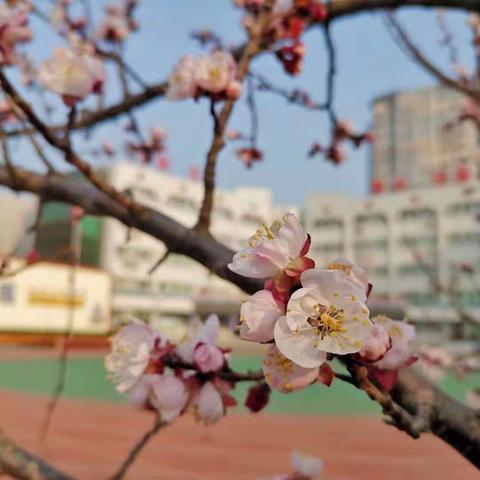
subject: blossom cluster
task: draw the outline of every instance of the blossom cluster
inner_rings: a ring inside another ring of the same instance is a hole
[[[364,270],[345,259],[336,259],[324,267],[317,267],[312,259],[307,256],[311,240],[294,214],[288,214],[270,226],[266,224],[250,239],[249,247],[235,254],[229,268],[234,272],[243,276],[265,280],[264,288],[250,297],[241,307],[240,336],[247,341],[271,344],[263,364],[266,381],[271,387],[283,392],[298,390],[318,381],[329,386],[335,376],[329,362],[336,356],[349,355],[352,361],[368,366],[374,378],[389,389],[393,387],[398,369],[408,365],[412,362],[411,346],[414,335],[414,327],[405,322],[392,320],[386,317],[371,318],[366,303],[372,287]]]
[[[125,41],[131,32],[138,30],[138,23],[133,17],[133,11],[139,1],[136,0],[128,0],[123,2],[123,4],[108,4],[105,8],[105,15],[98,27],[96,34],[98,38],[108,42],[119,43]]]
[[[349,142],[355,148],[359,148],[364,143],[370,144],[374,142],[374,137],[371,132],[357,133],[349,121],[337,121],[332,131],[332,135],[329,146],[324,146],[318,143],[314,143],[310,148],[308,156],[312,157],[318,154],[324,154],[326,159],[337,165],[343,162],[346,158],[346,154],[342,144]]]
[[[56,48],[53,53],[53,58],[47,60],[40,66],[39,73],[40,80],[44,87],[61,96],[66,105],[71,106],[93,93],[97,94],[101,93],[106,77],[106,73],[103,64],[86,43],[80,43],[68,48]]]
[[[139,137],[137,141],[128,140],[125,145],[126,150],[129,154],[133,154],[137,156],[141,162],[146,164],[151,163],[154,159],[163,160],[169,162],[165,156],[160,157],[166,150],[166,146],[167,134],[166,130],[160,127],[150,128],[148,137],[144,137],[140,135],[136,135]],[[128,125],[127,131],[134,133],[138,133],[136,125]]]
[[[170,422],[177,417],[187,411],[192,411],[198,421],[207,425],[217,422],[225,413],[227,407],[235,405],[235,400],[230,394],[234,384],[219,373],[228,371],[228,351],[217,346],[220,324],[217,316],[212,315],[186,339],[178,344],[172,344],[158,332],[143,322],[136,320],[121,328],[112,339],[111,352],[106,359],[105,366],[109,377],[116,385],[118,391],[127,395],[130,403],[140,407],[156,410],[164,422]]]
[[[326,20],[328,15],[327,9],[323,2],[318,0],[278,0],[274,5],[270,24],[265,34],[266,39],[274,46],[274,50],[285,71],[293,76],[301,73],[303,60],[305,53],[305,46],[301,39],[302,34],[308,25],[313,22],[322,22]],[[265,4],[265,0],[235,0],[236,5],[243,9],[245,13],[242,21],[243,25],[247,30],[252,31],[257,28],[257,18]]]
[[[210,53],[202,55],[198,58],[194,58],[189,55],[183,57],[176,66],[170,76],[168,82],[167,97],[171,100],[179,100],[187,98],[198,98],[201,96],[207,96],[215,100],[220,100],[224,99],[235,100],[241,95],[242,89],[242,83],[236,79],[236,63],[232,55],[229,52],[218,49]]]
[[[28,11],[27,7],[11,8],[2,5],[0,8],[0,65],[13,65],[17,63],[20,58],[16,50],[16,45],[30,41],[33,37],[32,33],[28,25]]]

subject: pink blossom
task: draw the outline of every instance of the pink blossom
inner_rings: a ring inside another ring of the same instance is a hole
[[[100,90],[105,78],[105,72],[102,64],[96,57],[66,48],[55,48],[53,58],[44,62],[41,66],[39,72],[39,78],[44,87],[62,96],[65,102],[70,105],[77,101],[81,100],[91,93],[96,93]]]
[[[447,351],[439,347],[431,346],[422,346],[418,352],[418,365],[423,371],[425,375],[433,381],[439,381],[444,377],[446,370],[452,366],[453,362],[453,356]]]
[[[182,342],[177,345],[176,351],[182,360],[188,363],[194,363],[194,351],[199,344],[204,344],[208,346],[216,346],[218,340],[220,328],[220,323],[218,317],[215,315],[211,315],[206,319],[205,323],[200,326],[194,331]]]
[[[179,378],[173,375],[164,374],[157,377],[159,377],[152,386],[150,401],[152,405],[159,413],[162,419],[167,422],[171,422],[175,418],[183,411],[187,404],[188,398],[188,392],[183,381]]]
[[[120,329],[113,337],[111,341],[111,353],[106,357],[105,366],[109,376],[117,386],[117,390],[122,393],[130,389],[140,378],[145,372],[151,360],[155,348],[161,345],[162,341],[160,335],[147,325],[139,320],[135,320]]]
[[[319,370],[317,377],[317,381],[328,387],[331,385],[335,377],[335,374],[333,370],[328,362],[325,362],[320,365]]]
[[[288,393],[293,391],[300,390],[315,382],[319,372],[319,367],[309,368],[304,368],[293,362],[282,354],[274,344],[269,349],[263,363],[263,368],[266,382],[274,389],[284,393]]]
[[[241,82],[237,80],[232,80],[228,85],[225,92],[226,97],[230,100],[236,100],[241,96],[243,88]]]
[[[225,91],[229,85],[234,80],[236,68],[235,61],[230,53],[220,50],[216,50],[215,52],[201,56],[195,61],[194,77],[196,85],[204,91],[214,94],[218,94]]]
[[[275,300],[271,291],[267,290],[261,290],[252,295],[246,302],[242,304],[240,312],[240,335],[242,339],[254,342],[268,342],[274,338],[274,327],[276,322],[285,312],[285,305]]]
[[[362,286],[353,280],[342,270],[317,269],[308,269],[302,273],[301,280],[303,287],[295,291],[291,296],[287,306],[286,315],[282,317],[276,322],[274,331],[276,345],[285,356],[302,367],[308,368],[317,367],[325,361],[327,353],[342,355],[359,352],[369,335],[373,325],[369,317],[369,311],[365,303],[366,296]]]
[[[155,374],[144,374],[139,380],[128,392],[128,399],[131,404],[144,408],[149,407],[155,408],[159,413],[163,421],[170,422],[180,414],[185,408],[187,404],[189,395],[186,387],[184,381],[172,374],[165,374],[161,375]]]
[[[379,325],[374,325],[371,330],[369,335],[363,344],[361,349],[358,353],[362,360],[369,362],[377,362],[382,359],[391,346],[391,340],[387,332],[383,326]]]
[[[344,258],[338,257],[333,260],[328,264],[327,268],[333,270],[341,270],[352,280],[359,283],[364,289],[367,297],[371,289],[371,285],[368,280],[368,277],[364,269],[357,265]]]
[[[225,363],[224,354],[221,349],[215,346],[204,344],[206,343],[199,343],[195,348],[193,355],[193,362],[198,369],[200,371],[204,373],[211,372],[215,372],[221,369]]]
[[[201,388],[196,403],[195,410],[195,414],[198,421],[207,425],[215,423],[222,418],[225,413],[225,406],[221,394],[212,382],[206,382]]]
[[[265,224],[250,238],[249,247],[235,254],[228,268],[239,275],[255,278],[271,278],[283,273],[293,277],[298,276],[303,270],[314,267],[313,261],[305,256],[308,251],[310,243],[309,237],[294,214],[288,213],[282,217],[281,221],[276,221],[270,226]]]
[[[127,38],[130,32],[130,27],[126,15],[125,9],[116,5],[108,5],[106,8],[106,15],[101,22],[96,34],[98,38],[112,42],[122,42]]]
[[[196,85],[194,77],[195,62],[192,56],[188,55],[183,57],[177,65],[172,73],[169,77],[168,82],[168,86],[166,94],[167,98],[171,100],[180,100],[185,98],[189,98],[194,96],[196,92]]]
[[[4,100],[0,100],[0,123],[12,123],[16,122],[17,118],[12,107],[12,105],[10,101],[6,99],[2,99]]]
[[[377,368],[384,370],[394,370],[406,365],[412,357],[412,344],[415,337],[415,327],[404,321],[399,321],[393,320],[385,316],[376,316],[373,320],[376,325],[384,326],[391,340],[392,346],[382,359],[374,364]]]
[[[32,40],[32,33],[28,26],[28,17],[26,9],[17,9],[17,10],[1,7],[0,10],[0,65],[10,65],[15,64],[18,58],[15,49],[17,44],[26,42]]]

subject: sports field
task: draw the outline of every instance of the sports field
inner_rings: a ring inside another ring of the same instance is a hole
[[[479,478],[475,469],[459,455],[434,437],[427,435],[416,441],[381,422],[376,406],[361,393],[337,380],[332,388],[317,386],[289,395],[274,394],[267,411],[254,415],[245,413],[238,409],[213,427],[197,426],[189,414],[180,419],[156,437],[140,456],[127,478],[137,480],[246,480],[267,479],[278,473],[288,472],[289,455],[293,449],[324,458],[327,468],[321,480],[405,480],[449,480],[453,478],[472,480]],[[41,442],[40,433],[50,393],[55,389],[59,366],[53,352],[46,353],[35,350],[4,355],[0,349],[0,426],[21,444],[45,457],[78,479],[101,480],[111,476],[130,448],[152,422],[151,414],[131,408],[117,395],[104,376],[102,356],[97,353],[72,354],[68,361],[66,386],[63,397],[56,410],[48,437]],[[261,357],[234,357],[232,363],[235,368],[244,370],[258,368]],[[451,377],[445,381],[445,388],[462,398],[467,386]],[[476,382],[471,377],[465,384]],[[243,399],[244,395],[239,391],[238,398]]]
[[[342,415],[363,414],[379,412],[377,405],[370,401],[363,393],[340,381],[336,381],[330,389],[319,384],[304,390],[287,395],[274,392],[268,410],[273,413]],[[18,390],[30,393],[47,394],[53,392],[58,378],[59,362],[54,356],[50,355],[45,358],[38,358],[35,354],[34,358],[3,359],[0,363],[0,388]],[[83,398],[104,401],[122,402],[123,398],[116,393],[111,383],[106,380],[103,365],[103,358],[100,354],[76,356],[74,353],[68,360],[64,396],[71,398]],[[442,387],[459,399],[463,399],[467,390],[480,382],[474,375],[460,381],[454,375],[450,375],[442,383]],[[231,364],[234,369],[242,371],[259,369],[261,365],[261,357],[257,356],[232,357]],[[245,392],[248,387],[244,384],[237,388],[235,394],[240,403],[245,397]]]

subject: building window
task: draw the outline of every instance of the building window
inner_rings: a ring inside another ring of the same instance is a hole
[[[10,304],[14,303],[15,299],[15,285],[11,283],[7,283],[9,284],[4,284],[0,286],[0,302],[8,304]]]

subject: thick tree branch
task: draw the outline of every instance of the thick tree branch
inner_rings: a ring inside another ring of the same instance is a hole
[[[453,399],[411,369],[404,369],[401,373],[392,395],[393,399],[406,410],[416,416],[425,404],[425,398],[430,397],[430,409],[428,418],[424,419],[428,424],[430,431],[451,446],[478,468],[480,468],[480,413],[464,405]]]
[[[71,480],[73,478],[58,470],[43,460],[31,454],[14,443],[7,436],[0,432],[0,472],[11,476],[16,479],[25,480]]]
[[[0,183],[16,191],[26,191],[36,194],[45,201],[59,201],[81,206],[88,214],[113,217],[126,225],[143,231],[162,241],[171,252],[189,256],[204,265],[219,276],[235,284],[248,293],[253,293],[264,286],[260,281],[239,276],[230,271],[227,266],[233,255],[232,251],[208,235],[202,234],[185,227],[167,216],[148,207],[140,205],[138,214],[132,214],[131,210],[115,201],[106,194],[96,189],[93,185],[67,176],[57,175],[42,176],[16,167],[16,177],[14,181],[5,167],[0,167]]]
[[[418,7],[435,8],[441,7],[447,9],[459,9],[474,12],[480,12],[480,4],[478,0],[332,0],[329,5],[329,17],[331,20],[365,12],[386,9],[394,9],[398,8],[418,6]]]

